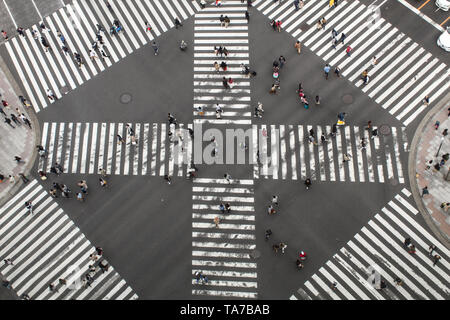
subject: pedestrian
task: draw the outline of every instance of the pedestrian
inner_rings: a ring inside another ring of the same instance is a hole
[[[225,16],[224,19],[224,27],[227,28],[229,26],[230,22],[230,18],[227,16]]]
[[[333,28],[331,32],[332,36],[333,40],[334,39],[338,36],[338,32]]]
[[[25,184],[29,182],[29,180],[23,173],[19,173],[19,177],[20,176],[22,180]]]
[[[153,40],[151,44],[152,47],[154,51],[154,54],[155,56],[158,55],[159,51],[159,48],[155,40]]]
[[[286,250],[287,246],[285,243],[281,242],[279,245],[280,248],[283,255],[285,252],[285,248]]]
[[[223,203],[222,202],[219,206],[219,209],[223,215],[225,212],[225,207]]]
[[[119,145],[125,142],[121,135],[117,134],[117,140],[118,140],[117,144]]]
[[[10,184],[16,183],[15,182],[15,176],[11,175],[8,176],[9,180]]]
[[[434,254],[433,261],[433,268],[441,258],[440,256],[436,254],[435,256]]]
[[[7,115],[4,111],[4,110],[0,105],[0,113],[1,113],[5,116],[3,117],[7,117]]]
[[[322,23],[320,19],[319,19],[316,24],[316,29],[318,30],[322,30]]]
[[[371,139],[375,139],[373,138],[377,137],[378,133],[378,129],[373,129],[371,132]]]
[[[4,122],[6,123],[13,128],[14,128],[16,127],[12,125],[11,121],[12,120],[7,117],[5,117]]]
[[[298,11],[299,7],[299,0],[294,0],[293,2],[294,8],[295,6],[295,11]]]
[[[247,0],[247,7],[252,7],[252,0]]]
[[[82,192],[78,192],[80,193],[77,193],[77,200],[81,202],[84,202],[84,197]]]
[[[33,206],[31,201],[26,201],[25,203],[25,207],[32,216],[33,213]]]
[[[20,119],[30,128],[28,129],[32,129],[31,123],[28,118],[25,117],[25,114],[22,113],[20,116]]]
[[[80,54],[76,52],[73,53],[76,63],[77,61],[77,63],[79,67],[80,69],[84,63],[82,58]]]
[[[23,162],[21,157],[17,156],[14,156],[14,160],[19,164],[22,162]]]
[[[297,40],[294,45],[294,47],[297,51],[298,54],[302,53],[301,52],[301,45],[300,41]]]
[[[6,265],[14,265],[11,259],[9,258],[8,258],[4,259],[5,266]]]
[[[327,23],[327,19],[326,21],[325,17],[322,17],[320,21],[321,21],[321,25],[323,30],[325,30],[325,27]]]
[[[428,255],[431,257],[433,253],[436,249],[436,246],[432,244],[431,246],[430,244],[428,251]]]
[[[280,65],[280,69],[283,67],[286,62],[286,60],[284,56],[282,55],[280,55],[280,57],[278,59]]]
[[[320,104],[320,97],[317,95],[316,94],[315,100],[315,104],[318,105]]]
[[[426,95],[423,100],[423,104],[426,106],[428,106],[430,102],[429,96],[427,95]]]
[[[46,93],[48,98],[52,101],[57,99],[56,95],[54,94],[52,90],[47,88]]]
[[[224,178],[230,185],[232,180],[230,179],[232,178],[231,175],[230,175],[227,173],[224,174]]]
[[[340,69],[337,65],[334,69],[334,73],[339,79],[341,76],[341,67]]]
[[[220,65],[220,68],[224,69],[223,70],[223,71],[227,71],[227,63],[223,61],[222,61]]]
[[[96,55],[95,51],[91,50],[89,50],[89,55],[91,60],[93,61],[98,58],[97,53]]]
[[[341,36],[339,40],[340,43],[344,44],[344,43],[346,36],[342,31]]]
[[[411,238],[407,237],[409,238],[405,238],[404,242],[404,246],[407,247],[411,244]]]
[[[304,267],[304,265],[300,259],[296,259],[296,265],[298,269],[300,269]]]
[[[402,279],[397,276],[394,278],[394,281],[397,286],[401,286],[403,283]]]
[[[231,211],[231,207],[229,203],[225,203],[225,208],[227,211],[227,213],[230,213]]]
[[[206,4],[205,0],[201,0],[200,3],[201,10],[202,8],[203,10],[206,6]],[[243,0],[240,1],[242,2]]]
[[[183,26],[181,22],[179,21],[178,17],[175,17],[174,22],[176,28],[177,30],[180,25],[180,27]]]
[[[350,161],[351,156],[348,154],[343,154],[343,163]]]
[[[219,228],[220,218],[216,216],[213,221],[214,221],[215,227],[218,228]]]
[[[47,41],[44,37],[41,36],[41,43],[43,46],[45,51],[48,52],[49,50],[49,45]]]
[[[278,205],[278,196],[274,195],[272,197],[272,204],[279,206]]]
[[[408,253],[412,254],[416,254],[414,253],[416,252],[415,245],[411,244],[408,248],[409,248],[408,251]]]
[[[4,39],[7,40],[10,38],[7,36],[7,32],[3,30],[1,30],[1,33]]]
[[[274,244],[272,247],[275,252],[277,253],[280,248],[279,244]]]
[[[77,184],[80,188],[81,190],[84,194],[88,194],[87,189],[88,191],[88,186],[86,181],[84,180],[82,180],[77,183]]]
[[[272,205],[269,205],[267,210],[269,215],[275,214],[276,212],[276,211]]]
[[[10,116],[13,122],[19,126],[21,126],[21,123],[18,119],[14,114],[10,114]]]
[[[378,61],[376,57],[377,56],[373,56],[371,63],[374,68],[378,63]]]
[[[22,27],[18,27],[17,30],[17,31],[19,34],[20,35],[24,37],[25,37],[24,30]]]
[[[334,7],[334,2],[336,1],[332,0],[329,0],[329,7],[332,8]]]
[[[176,127],[177,123],[176,118],[170,113],[168,113],[168,120],[169,124],[174,124]]]
[[[444,129],[442,133],[443,137],[446,137],[448,134],[448,128],[447,128],[445,129]]]
[[[245,13],[245,17],[247,21],[247,23],[249,23],[250,17],[249,13],[247,10]]]
[[[365,138],[362,138],[360,143],[361,147],[361,150],[365,150],[366,148],[366,143],[367,145]]]
[[[66,285],[67,284],[67,280],[63,278],[60,278],[59,280],[59,284],[64,285]]]
[[[435,162],[437,163],[433,166],[433,172],[437,172],[440,171],[441,166],[439,162]]]
[[[346,53],[349,58],[351,55],[351,53],[352,49],[350,45],[348,45],[346,49]]]
[[[304,183],[306,187],[307,191],[309,188],[312,184],[310,178],[307,178]]]
[[[326,64],[324,68],[324,71],[326,80],[328,80],[328,75],[331,68],[329,64]]]
[[[421,197],[425,196],[423,195],[428,195],[429,193],[428,188],[426,185],[423,189],[422,187],[422,193]]]
[[[322,144],[324,144],[329,141],[327,140],[325,134],[323,133],[322,132],[321,139]]]
[[[54,198],[55,198],[59,197],[57,196],[57,192],[56,189],[52,188],[49,190],[50,195]]]
[[[165,176],[164,174],[164,178],[170,186],[171,183],[171,177],[170,176],[166,174]]]
[[[279,20],[277,20],[276,23],[276,27],[279,33],[280,31],[281,33],[281,28],[282,22]]]
[[[272,234],[272,233],[271,229],[267,229],[266,231],[265,229],[265,240],[267,241]]]

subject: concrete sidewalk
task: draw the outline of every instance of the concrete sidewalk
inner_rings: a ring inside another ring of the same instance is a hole
[[[418,207],[428,225],[434,232],[441,242],[449,248],[450,238],[450,209],[446,211],[439,206],[444,202],[450,202],[450,160],[446,161],[439,171],[434,168],[435,163],[440,163],[443,154],[450,153],[450,134],[444,137],[442,133],[445,129],[450,129],[450,118],[448,115],[448,109],[450,106],[450,92],[445,98],[436,104],[428,113],[419,125],[412,142],[409,160],[409,171],[412,191]],[[426,185],[430,194],[425,194],[422,198],[422,190]],[[427,161],[433,160],[431,167],[427,169]],[[436,120],[441,123],[436,131],[435,127]]]
[[[20,120],[21,124],[17,124],[11,121],[12,127],[6,123],[4,113],[0,118],[0,151],[0,172],[5,178],[0,185],[0,207],[24,184],[19,174],[22,173],[31,180],[29,174],[37,155],[36,145],[38,144],[40,132],[40,127],[33,109],[24,107],[17,96],[22,95],[27,99],[26,95],[22,94],[19,88],[0,56],[0,87],[1,99],[7,101],[9,105],[7,108],[0,105],[7,116],[10,120],[13,113],[18,118],[17,107],[21,113],[24,113],[26,118],[30,120],[32,129]],[[16,155],[21,157],[23,162],[18,163],[14,160]],[[9,175],[14,177],[13,182],[9,182]]]

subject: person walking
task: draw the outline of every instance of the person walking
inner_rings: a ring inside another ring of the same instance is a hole
[[[245,18],[247,21],[247,23],[249,23],[250,17],[249,13],[247,10],[245,13]]]
[[[431,257],[433,253],[436,249],[436,246],[432,244],[431,246],[430,244],[428,251],[428,255]]]
[[[427,95],[426,95],[423,100],[423,104],[426,106],[428,106],[430,102],[429,96]]]
[[[424,195],[428,195],[429,193],[428,188],[426,185],[423,189],[422,187],[422,192],[421,197],[424,197]]]
[[[297,51],[298,54],[302,53],[301,52],[301,45],[300,41],[297,40],[294,45],[294,47]]]
[[[25,173],[19,173],[20,178],[21,178],[24,183],[25,184],[29,182],[29,179],[23,174]]]
[[[228,214],[229,213],[231,212],[231,207],[229,203],[225,203],[225,208]]]
[[[436,255],[433,256],[433,267],[438,263],[441,258],[440,256],[436,254]]]
[[[230,22],[230,18],[227,16],[225,16],[224,19],[224,27],[227,28],[229,26]]]
[[[275,24],[278,32],[281,32],[281,28],[282,22],[279,20],[277,20]]]
[[[81,190],[84,194],[88,194],[87,189],[88,191],[88,186],[86,180],[82,180],[77,183],[77,184],[80,188]]]
[[[175,17],[174,22],[176,29],[179,29],[177,28],[183,26],[179,19],[177,18],[179,17]]]
[[[53,100],[57,100],[57,97],[56,96],[51,89],[47,89],[46,92],[48,98],[53,101]]]
[[[216,216],[213,221],[214,221],[215,227],[218,228],[219,228],[220,218]]]
[[[33,206],[31,201],[26,201],[25,203],[25,207],[30,214],[32,215],[33,213]]]
[[[272,204],[279,206],[277,205],[279,205],[278,202],[278,196],[277,195],[273,195],[272,198]]]
[[[347,45],[346,52],[347,56],[350,57],[351,55],[352,50],[353,50],[350,45]]]
[[[311,180],[310,178],[307,178],[304,183],[306,187],[307,191],[309,189],[311,185],[312,185]]]
[[[326,64],[324,68],[324,71],[326,80],[328,80],[328,78],[329,72],[331,68],[329,64]]]
[[[286,244],[282,242],[279,244],[279,248],[281,249],[282,254],[286,253],[285,252],[286,247],[287,249],[287,244]]]
[[[267,211],[269,215],[275,214],[276,212],[276,211],[272,205],[269,205]]]
[[[19,164],[22,162],[23,162],[21,157],[17,156],[14,156],[14,160]]]
[[[339,79],[340,77],[341,69],[337,66],[336,65],[334,72]]]
[[[164,178],[170,186],[171,183],[171,177],[170,176],[166,174],[165,176],[164,174]]]
[[[345,40],[346,36],[342,31],[341,36],[339,40],[339,43],[345,44],[344,43]]]
[[[351,156],[348,154],[343,154],[343,163],[345,163],[349,161],[350,161]]]
[[[159,51],[159,48],[155,40],[153,40],[151,44],[152,47],[154,51],[154,54],[155,56],[158,55]]]
[[[6,123],[13,128],[14,128],[16,127],[12,125],[11,121],[12,120],[7,117],[5,117],[4,122]]]
[[[224,174],[224,179],[229,183],[227,184],[231,184],[231,179],[232,179],[231,175],[230,175],[227,173]]]
[[[315,100],[315,104],[318,105],[320,104],[320,99],[319,95],[316,95]]]
[[[265,229],[265,240],[267,241],[270,237],[272,234],[272,233],[271,229],[267,229],[266,231]]]

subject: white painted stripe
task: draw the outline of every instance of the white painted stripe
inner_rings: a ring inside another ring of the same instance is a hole
[[[141,48],[138,42],[134,36],[134,32],[138,32],[137,31],[136,29],[133,33],[132,31],[133,29],[129,27],[129,26],[126,22],[126,21],[121,14],[121,10],[119,10],[116,6],[114,1],[110,1],[111,7],[113,8],[115,17],[118,19],[124,28],[124,31],[130,39],[133,44],[135,49]],[[122,10],[125,12],[120,0],[115,0],[119,3],[118,4],[122,6]],[[119,36],[121,38],[125,38],[118,34],[115,36]],[[138,33],[138,35],[143,36]]]
[[[210,232],[192,232],[192,237],[195,238],[201,238],[222,239],[226,239],[245,240],[254,240],[256,239],[255,235],[250,234],[230,233]]]
[[[239,202],[254,203],[254,197],[237,197],[221,196],[217,196],[197,195],[193,195],[192,198],[193,200],[212,201],[231,202]]]
[[[137,19],[138,24],[133,20],[130,14],[126,11],[125,12],[126,17],[127,17],[134,28],[135,29],[135,33],[137,33],[142,43],[145,44],[147,43],[147,38],[146,40],[145,35],[151,40],[153,40],[154,39],[151,33],[152,32],[146,32],[143,28],[144,25],[145,27],[145,22],[141,15],[138,13],[141,12],[142,14],[142,10],[138,11],[135,6],[133,2],[129,1],[126,1],[132,12]],[[125,7],[124,6],[121,0],[120,2],[119,0],[119,5],[123,8]],[[143,34],[142,36],[141,32],[142,30]],[[150,21],[145,21],[148,22]]]
[[[442,26],[435,22],[430,18],[419,10],[410,4],[405,0],[398,0],[399,2],[417,15],[423,19],[441,32],[445,31],[444,30],[444,28]]]
[[[132,291],[131,287],[126,287],[128,288],[124,291],[118,296],[113,300],[123,300],[126,296],[132,292]]]
[[[160,150],[160,176],[164,176],[165,172],[165,150],[166,132],[166,124],[161,124],[161,131]]]
[[[153,1],[158,8],[159,10],[162,14],[168,25],[172,28],[174,25],[173,21],[170,18],[166,12],[163,7],[160,3],[159,0],[153,0]]]
[[[104,161],[105,157],[106,149],[105,151],[106,135],[106,131],[107,125],[106,123],[102,123],[101,126],[100,140],[99,147],[99,156],[97,160],[97,172],[99,172],[101,168],[102,169],[106,170],[105,163]]]
[[[365,137],[367,143],[366,152],[366,159],[367,163],[369,180],[370,182],[374,182],[375,180],[375,175],[372,162],[373,162],[374,158],[372,156],[372,148],[371,139],[370,139],[368,130],[365,130],[364,128],[364,139]]]
[[[388,282],[393,284],[394,280],[384,269],[379,266],[379,264],[374,261],[368,256],[351,241],[350,241],[346,244],[361,257],[363,261],[367,261],[365,262],[370,266],[364,269],[369,270],[367,269],[374,268],[371,270],[375,270]],[[407,299],[409,300],[413,300],[413,297],[401,286],[397,286],[397,290]],[[397,272],[395,268],[394,273],[394,274],[398,276],[401,276],[401,274]],[[376,251],[372,251],[370,252],[374,252]]]
[[[93,174],[95,169],[96,153],[97,138],[98,128],[98,124],[99,123],[95,122],[92,127],[92,132],[91,147],[89,165],[89,174]]]
[[[208,210],[212,209],[213,210],[217,210],[217,206],[216,205],[212,205],[202,204],[193,203],[192,208],[192,209],[197,210]],[[249,211],[253,212],[254,210],[254,206],[241,206],[233,204],[232,209],[234,211]]]
[[[374,154],[376,154],[377,162],[377,167],[379,181],[382,183],[384,183],[384,173],[382,161],[380,156],[379,147],[379,136],[377,136],[373,139],[374,143]],[[373,125],[373,129],[377,129],[377,127]]]
[[[319,145],[318,146],[318,162],[319,166],[318,168],[320,175],[320,180],[325,182],[326,178],[325,165],[325,160],[324,149],[325,147],[321,142],[320,138],[322,134],[322,130],[321,126],[317,126],[316,133],[316,140]]]
[[[327,261],[326,265],[337,275],[343,280],[345,284],[351,288],[362,300],[371,300],[363,291],[359,289],[359,287],[352,282],[337,266],[330,261]],[[338,286],[338,290],[341,287],[343,286]]]
[[[367,269],[365,265],[364,265],[358,260],[356,256],[350,254],[345,248],[341,248],[340,250],[344,256],[346,256],[355,268],[346,263],[345,260],[336,254],[334,257],[336,261],[337,261],[354,276],[369,293],[379,300],[385,300],[385,298],[380,294],[378,292],[370,282],[369,284],[369,278],[370,274],[367,273]],[[364,273],[362,274],[358,273],[357,270]]]
[[[162,34],[161,33],[158,28],[158,27],[162,27],[165,28],[165,26],[163,25],[157,25],[153,20],[151,16],[149,15],[147,10],[141,1],[142,0],[137,0],[136,3],[138,7],[140,12],[143,13],[145,20],[144,22],[148,22],[156,36],[160,36]],[[146,32],[151,41],[152,40],[154,39],[151,33],[146,31]],[[146,24],[142,23],[141,25],[143,26]],[[163,31],[163,32],[167,31],[167,29]]]
[[[117,175],[119,175],[121,171],[121,154],[124,153],[125,146],[123,145],[126,144],[126,139],[127,133],[123,131],[124,127],[122,122],[118,124],[117,134],[121,136],[123,138],[123,142],[120,145],[120,149],[119,151],[119,146],[117,143],[116,150],[115,173]],[[119,141],[116,134],[115,138],[117,142],[118,141]]]
[[[122,278],[121,280],[112,290],[108,291],[107,295],[102,298],[102,300],[109,300],[121,289],[122,289],[124,285],[126,285],[125,281]]]
[[[343,287],[345,286],[341,285],[338,284],[336,288],[340,292],[348,299],[351,300],[357,300]],[[322,266],[319,270],[320,273],[325,276],[330,283],[332,283],[335,281],[337,282],[335,278],[331,276],[327,270],[323,267]]]
[[[309,281],[306,281],[304,285],[305,285],[305,286],[313,295],[317,297],[318,295],[319,297],[319,292],[315,289]]]
[[[253,189],[243,188],[236,188],[216,187],[193,187],[193,192],[202,192],[221,193],[227,192],[228,193],[236,193],[253,194]]]
[[[410,275],[424,288],[433,296],[440,300],[445,299],[439,294],[423,280],[421,276],[412,270],[403,260],[398,257],[378,239],[377,240],[376,236],[365,227],[363,227],[361,232],[367,235],[371,241],[379,247],[383,253],[384,253],[388,256],[400,266]],[[383,231],[374,223],[370,220],[368,224],[374,228],[383,238],[392,244],[393,240]],[[414,264],[413,260],[406,251],[402,248],[399,250],[398,246],[395,246],[398,252],[405,258]],[[412,282],[409,282],[406,284],[414,289]],[[426,295],[420,291],[419,290],[419,294]],[[380,252],[378,251],[371,251],[374,252]],[[419,270],[421,269],[419,265]]]
[[[193,241],[192,243],[192,247],[205,248],[226,249],[238,249],[253,250],[257,247],[256,246],[255,244],[235,244],[223,242],[222,243],[216,242],[203,242]],[[202,252],[204,251],[200,251],[198,252]],[[243,253],[238,253],[241,254]],[[247,255],[246,253],[245,256]]]
[[[183,8],[177,0],[173,0],[173,2],[175,6],[179,13],[180,11],[182,18],[183,19],[187,19],[188,17],[184,10],[183,9]]]
[[[84,132],[83,140],[82,155],[81,160],[80,173],[83,174],[85,173],[87,161],[87,155],[88,145],[90,133],[90,123],[86,123],[85,125]]]
[[[403,188],[402,191],[402,193],[406,195],[408,197],[412,196],[411,195],[411,192],[405,188]]]
[[[29,98],[34,109],[36,113],[40,111],[40,109],[35,99],[31,89],[25,77],[25,73],[23,72],[21,67],[11,46],[9,42],[5,42],[5,46],[17,71],[17,73],[27,93],[28,98]]]
[[[76,124],[75,141],[73,149],[73,153],[72,169],[72,173],[77,173],[78,171],[78,160],[80,141],[80,134],[81,126],[82,124],[78,122]]]
[[[147,175],[148,161],[148,146],[150,138],[149,133],[149,129],[150,125],[149,123],[145,123],[144,126],[143,147],[142,162],[142,166],[141,175]]]
[[[128,175],[130,173],[129,168],[130,170],[130,164],[131,160],[130,156],[131,142],[131,136],[128,135],[128,132],[124,133],[124,140],[126,140],[124,144],[123,146],[122,144],[122,152],[124,147],[125,151],[124,160],[124,166],[123,173],[124,175]],[[127,131],[126,127],[125,126],[125,131]],[[131,125],[130,125],[131,127],[133,126]]]
[[[225,214],[220,216],[221,221],[224,222],[232,222],[232,220],[242,220],[247,222],[254,221],[255,221],[255,216],[253,215],[239,215],[232,213],[227,213]],[[201,219],[210,221],[214,219],[218,214],[219,213],[213,214],[197,213],[193,213],[192,216],[193,219]]]
[[[66,135],[66,144],[64,160],[63,169],[64,173],[69,173],[69,168],[70,164],[69,160],[70,160],[71,147],[73,130],[73,123],[69,123]]]
[[[309,178],[311,178],[311,180],[317,180],[317,173],[315,163],[315,152],[314,143],[309,142],[309,140],[308,139],[308,143],[309,159]],[[309,130],[312,129],[312,126],[308,125],[306,129],[308,130],[308,138],[309,136]],[[317,137],[315,137],[315,142],[317,142]]]
[[[321,278],[319,278],[315,273],[312,277],[312,278],[322,289],[324,291],[333,299],[336,300],[341,300],[341,298],[332,291],[331,292],[331,288],[324,283]]]
[[[348,155],[352,155],[350,159],[350,161],[347,161],[350,179],[351,182],[355,182],[355,177],[354,164],[355,158],[352,154],[351,136],[350,132],[350,128],[349,126],[345,126],[344,128],[346,144],[346,152]]]
[[[116,139],[115,132],[115,125],[114,123],[110,123],[109,125],[108,144],[108,152],[107,156],[106,173],[108,174],[112,174],[112,168],[113,152],[115,137]]]
[[[150,1],[148,0],[144,0],[147,6],[150,10],[150,11],[153,15],[157,21],[159,26],[161,27],[163,32],[165,32],[168,30],[164,23]],[[172,27],[171,25],[170,27]]]
[[[47,164],[46,168],[46,172],[50,172],[50,167],[52,166],[54,147],[55,147],[56,129],[57,124],[56,122],[52,122],[50,137],[50,139],[48,149]]]
[[[364,173],[365,171],[363,159],[363,150],[361,147],[361,137],[359,133],[359,127],[354,126],[353,129],[354,127],[355,144],[357,153],[357,163],[356,163],[359,173],[359,181],[361,182],[365,182],[365,177]],[[370,141],[366,140],[365,139],[365,143],[370,143]],[[367,148],[367,144],[366,145],[366,150]],[[358,145],[359,142],[359,147]]]
[[[195,183],[217,184],[229,184],[227,180],[222,178],[221,179],[201,178],[196,178],[192,181]],[[234,185],[235,184],[248,185],[252,185],[254,184],[254,180],[248,179],[232,179]]]
[[[192,260],[192,264],[193,266],[212,267],[216,267],[235,268],[257,268],[257,263],[243,262],[219,261],[211,260],[194,260],[196,259]]]
[[[146,38],[143,36],[142,31],[142,27],[138,27],[136,24],[135,20],[133,19],[131,15],[128,11],[122,0],[117,0],[118,5],[119,5],[122,10],[120,10],[124,13],[130,24],[133,29],[129,28],[124,21],[123,24],[127,31],[128,30],[132,30],[132,31],[130,35],[128,35],[132,40],[135,33],[143,45],[145,45],[147,42]],[[132,1],[128,1],[127,2],[130,7],[132,11],[136,16],[141,26],[144,26],[143,20],[141,20],[139,15],[137,13]],[[140,47],[136,47],[136,49],[138,48]]]
[[[285,180],[287,176],[287,170],[286,151],[286,142],[285,131],[285,127],[284,125],[280,125],[280,130],[279,128],[280,136],[280,149],[281,165],[281,169],[282,179]]]
[[[194,295],[199,295],[218,296],[227,297],[248,298],[252,298],[256,299],[257,297],[257,293],[255,292],[244,292],[228,291],[208,290],[205,289],[201,290],[194,290],[193,288],[192,293]]]
[[[270,168],[268,174],[274,179],[278,179],[279,163],[280,163],[279,158],[279,150],[280,142],[279,129],[276,129],[275,125],[271,125],[270,127],[271,139],[271,146],[270,153],[271,151],[270,162]]]
[[[220,223],[218,228],[215,229],[221,229],[228,230],[226,229],[239,230],[255,230],[255,225],[241,224],[221,223]],[[192,225],[193,228],[206,228],[210,229],[211,228],[216,228],[212,220],[211,223],[193,222]]]
[[[152,151],[151,170],[151,175],[154,176],[155,176],[156,172],[156,168],[157,152],[157,143],[158,133],[157,128],[158,130],[158,124],[156,123],[154,123],[152,129]]]
[[[256,125],[252,125],[252,144],[253,150],[252,154],[253,168],[253,178],[258,180],[259,176],[259,162],[258,156],[259,152],[258,135],[258,126]]]
[[[329,162],[330,180],[331,181],[336,181],[335,164],[334,157],[334,153],[333,149],[334,147],[333,140],[335,139],[331,139],[326,143],[327,145],[327,153]],[[331,126],[327,125],[325,135],[327,136],[330,132],[331,134]]]
[[[56,153],[56,157],[55,161],[59,164],[61,164],[62,153],[63,147],[64,138],[65,128],[65,123],[61,123],[59,124],[58,137],[58,145]]]
[[[139,157],[141,148],[140,147],[141,145],[145,146],[145,136],[141,141],[140,138],[140,129],[141,125],[140,123],[136,123],[135,126],[135,134],[137,141],[137,146],[136,144],[133,148],[134,153],[133,162],[133,175],[138,175]]]
[[[194,124],[209,124],[207,123],[216,124],[245,124],[249,125],[251,124],[251,120],[235,120],[221,119],[215,120],[217,119],[194,119]]]

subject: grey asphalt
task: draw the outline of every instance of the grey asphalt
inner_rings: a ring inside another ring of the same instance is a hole
[[[91,191],[85,204],[72,200],[58,200],[62,208],[75,222],[93,244],[102,246],[109,261],[142,299],[191,299],[191,224],[192,206],[190,181],[177,178],[170,187],[160,177],[111,177],[111,190],[99,190],[95,176],[86,176]],[[301,182],[260,180],[255,185],[257,220],[257,248],[262,253],[258,261],[258,290],[260,299],[285,299],[295,290],[345,243],[383,206],[407,184],[407,179],[405,185],[316,182],[307,192]],[[138,50],[37,115],[40,121],[119,122],[132,121],[165,122],[168,112],[173,113],[182,124],[192,122],[193,22],[191,17],[180,30],[171,30],[157,39],[160,46],[160,56],[154,56],[150,45]],[[252,81],[252,103],[263,102],[266,112],[264,118],[253,123],[278,124],[333,124],[339,111],[348,112],[348,124],[363,125],[370,119],[376,124],[401,125],[398,121],[345,79],[336,79],[332,74],[327,82],[323,77],[323,61],[305,47],[299,57],[293,49],[293,38],[285,33],[276,33],[271,30],[267,18],[252,9],[250,28],[250,66],[259,73]],[[390,15],[401,9],[401,5],[385,13],[388,20],[429,51],[443,60],[447,59],[435,45],[436,29],[423,25],[420,18],[400,11],[402,19],[393,21]],[[271,64],[281,53],[287,58],[287,64],[281,72],[281,95],[272,97],[268,93],[271,83]],[[248,166],[200,166],[200,177],[222,176],[225,171],[234,176],[250,172]],[[295,90],[301,80],[307,96],[321,95],[322,105],[306,110],[300,106]],[[280,215],[268,216],[265,211],[268,200],[275,191],[280,197]],[[295,267],[295,254],[301,248],[313,256],[300,273]],[[74,191],[81,175],[67,175],[45,182],[47,188],[52,181],[64,182]],[[286,241],[289,247],[285,256],[275,256],[271,249],[271,241]],[[133,102],[124,106],[119,100],[121,93],[131,93]],[[187,52],[180,52],[177,46],[182,37],[190,46]],[[264,240],[264,230],[269,227],[274,231],[273,237],[267,244]],[[353,104],[345,104],[342,100],[343,95],[352,95]],[[418,119],[407,128],[411,133],[417,124]],[[426,37],[422,37],[423,29],[428,31]]]

